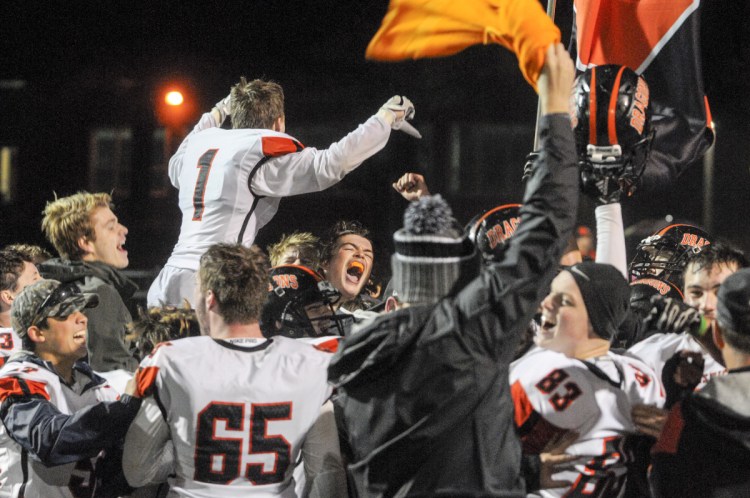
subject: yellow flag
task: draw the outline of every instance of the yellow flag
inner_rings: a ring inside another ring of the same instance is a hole
[[[543,10],[538,0],[391,0],[388,10],[380,28],[368,45],[366,57],[370,59],[389,61],[447,56],[454,54],[472,45],[494,43],[502,45],[515,53],[519,61],[520,68],[527,81],[536,89],[536,82],[544,62],[545,51],[550,44],[559,42],[561,38],[560,31]]]

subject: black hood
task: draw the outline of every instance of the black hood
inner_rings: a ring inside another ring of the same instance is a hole
[[[124,300],[129,299],[138,289],[137,284],[128,278],[121,272],[110,265],[100,262],[88,262],[64,260],[59,258],[55,258],[38,265],[38,269],[43,278],[57,280],[64,283],[83,281],[88,277],[95,277],[113,286]]]
[[[750,461],[750,367],[739,370],[734,370],[725,376],[714,379],[700,391],[683,403],[683,414],[686,422],[693,421],[705,430],[703,436],[716,444],[721,440],[722,450],[725,454]]]

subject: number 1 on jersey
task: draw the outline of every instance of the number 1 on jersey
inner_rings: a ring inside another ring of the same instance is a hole
[[[197,166],[199,173],[197,178],[193,196],[193,201],[194,211],[192,219],[194,221],[201,221],[204,210],[204,199],[208,178],[214,158],[218,152],[218,149],[210,149],[200,156]]]

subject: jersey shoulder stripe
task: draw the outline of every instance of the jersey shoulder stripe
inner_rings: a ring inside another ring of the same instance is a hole
[[[279,136],[263,136],[261,139],[263,155],[267,157],[275,157],[287,154],[301,151],[304,147],[301,143],[291,137]]]

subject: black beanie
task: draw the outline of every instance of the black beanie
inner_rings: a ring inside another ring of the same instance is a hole
[[[602,338],[610,340],[615,336],[629,309],[630,288],[622,274],[613,265],[591,262],[582,262],[566,269],[574,278],[581,292],[594,332]]]

